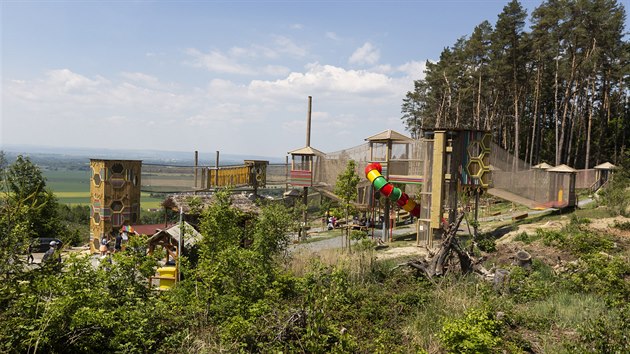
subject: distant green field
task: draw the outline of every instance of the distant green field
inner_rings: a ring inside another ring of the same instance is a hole
[[[43,171],[47,186],[51,189],[58,199],[60,203],[69,205],[82,204],[86,205],[89,204],[90,194],[90,181],[91,175],[89,171],[60,170],[56,171]],[[163,199],[150,197],[148,192],[147,193],[141,193],[141,209],[159,208]]]

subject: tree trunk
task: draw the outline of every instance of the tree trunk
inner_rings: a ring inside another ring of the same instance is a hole
[[[589,107],[588,118],[586,138],[585,164],[585,169],[589,170],[590,164],[589,165],[590,157],[590,145],[591,137],[592,121],[594,108],[593,105],[594,98],[593,97],[595,94],[595,80],[590,81],[590,77],[587,84],[587,88],[590,82],[590,87],[591,93],[589,96],[589,101],[588,103]]]
[[[533,116],[532,133],[531,142],[530,146],[531,146],[529,157],[529,164],[532,165],[534,153],[534,150],[537,126],[537,120],[539,100],[540,90],[540,79],[542,67],[539,67],[537,71],[534,98],[534,109]]]
[[[464,274],[475,272],[486,276],[490,273],[480,264],[483,258],[476,259],[459,244],[456,234],[460,224],[463,219],[465,214],[461,213],[458,217],[455,222],[451,223],[445,234],[445,238],[437,252],[431,259],[418,260],[414,260],[398,265],[396,268],[400,266],[408,266],[422,272],[429,279],[446,274],[454,265],[450,263],[454,252],[458,257],[460,267],[460,271]]]

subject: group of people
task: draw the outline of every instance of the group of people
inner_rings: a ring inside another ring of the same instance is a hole
[[[338,221],[336,217],[328,212],[325,215],[322,220],[323,222],[326,226],[328,230],[332,230],[338,227]],[[353,217],[353,225],[366,226],[370,227],[374,225],[373,224],[370,220],[367,219],[365,215],[363,215],[360,219],[357,215]]]
[[[127,241],[128,243],[128,236],[127,232],[118,232],[114,238],[114,252],[118,252],[123,251],[126,246]],[[99,249],[101,256],[106,256],[109,251],[109,241],[107,237],[103,236],[101,240]]]

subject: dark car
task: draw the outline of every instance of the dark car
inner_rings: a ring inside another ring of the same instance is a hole
[[[42,253],[47,251],[50,247],[50,243],[51,241],[55,241],[57,243],[56,247],[57,249],[61,249],[63,244],[63,242],[57,238],[41,237],[42,238],[37,238],[33,239],[31,244],[32,246],[32,252],[35,253]]]

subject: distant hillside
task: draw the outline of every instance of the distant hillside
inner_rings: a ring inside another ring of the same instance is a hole
[[[4,145],[0,150],[4,151],[10,163],[19,154],[30,156],[31,160],[39,165],[63,165],[69,163],[73,165],[81,164],[89,165],[89,158],[112,159],[132,159],[141,160],[145,163],[159,163],[183,165],[194,165],[194,152],[169,151],[151,150],[136,150],[91,148],[53,147],[30,145]],[[226,154],[220,153],[220,165],[241,164],[245,159],[258,160],[266,160],[272,163],[280,163],[284,162],[284,157],[271,157],[252,155]],[[199,164],[212,166],[215,162],[215,152],[199,152]]]

